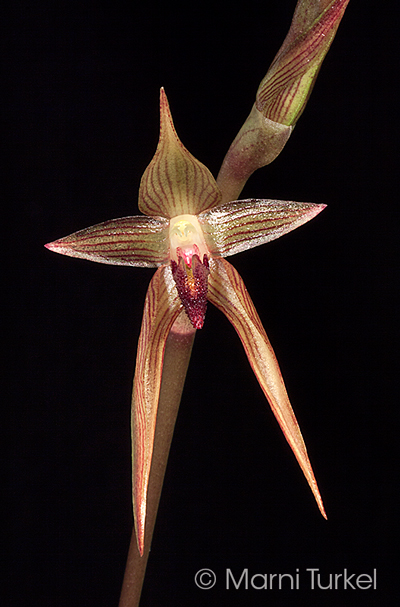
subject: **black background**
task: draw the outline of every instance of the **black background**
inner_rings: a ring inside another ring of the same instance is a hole
[[[250,291],[274,347],[305,438],[330,521],[321,518],[310,491],[252,373],[233,327],[210,305],[204,328],[197,336],[175,432],[142,599],[142,607],[163,605],[390,606],[398,603],[394,536],[398,506],[397,450],[398,442],[397,362],[398,228],[397,148],[398,10],[396,4],[351,0],[306,109],[280,158],[251,178],[241,196],[328,203],[328,209],[310,223],[278,241],[231,258]],[[185,146],[216,174],[227,148],[249,112],[258,85],[285,36],[296,1],[216,2],[211,9],[201,3],[115,1],[111,2],[15,1],[4,43],[7,84],[7,205],[12,220],[2,225],[12,269],[4,285],[14,321],[9,351],[11,388],[4,401],[10,415],[9,445],[10,549],[5,556],[13,583],[7,606],[117,606],[131,528],[129,408],[135,353],[145,292],[153,270],[105,266],[52,254],[42,244],[106,219],[137,213],[138,183],[158,144],[158,88],[165,86],[178,132]],[[301,590],[225,590],[224,569],[240,574],[300,572]],[[378,590],[311,590],[306,568],[319,568],[326,584],[328,573],[378,573]],[[212,568],[219,578],[213,590],[200,591],[193,582],[197,569]]]

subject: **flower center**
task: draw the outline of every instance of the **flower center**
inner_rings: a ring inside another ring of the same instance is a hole
[[[180,215],[170,220],[170,227],[169,231],[171,268],[180,299],[194,328],[198,329],[203,326],[207,303],[207,292],[209,268],[208,263],[208,251],[201,227],[196,216],[192,215]]]
[[[196,216],[194,215],[179,215],[170,220],[169,236],[170,242],[170,258],[178,263],[179,257],[183,257],[186,264],[191,267],[192,256],[197,255],[201,261],[205,255],[209,255],[208,249],[206,245],[202,229]]]

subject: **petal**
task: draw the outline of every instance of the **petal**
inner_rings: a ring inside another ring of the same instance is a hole
[[[136,216],[116,219],[97,224],[45,245],[49,249],[55,252],[69,256],[81,258],[97,262],[116,265],[125,265],[147,267],[155,267],[167,262],[169,257],[169,243],[168,236],[169,222],[161,217],[156,219],[142,216]]]
[[[210,264],[210,270],[208,296],[209,300],[225,314],[236,330],[241,340],[250,363],[263,391],[282,430],[297,459],[314,495],[321,513],[326,517],[322,501],[307,453],[303,438],[286,391],[277,360],[253,303],[241,278],[233,266],[223,259],[213,259]]]
[[[139,193],[139,210],[147,215],[171,218],[183,214],[191,214],[195,215],[218,204],[221,199],[221,194],[213,176],[207,168],[190,154],[180,141],[175,130],[165,92],[161,88],[160,99],[160,134],[158,146],[154,157],[142,176]]]
[[[180,256],[178,263],[171,261],[172,273],[180,299],[185,309],[187,315],[194,329],[200,329],[203,327],[207,305],[207,284],[209,272],[208,259],[205,255],[202,263],[199,258],[195,253],[190,260],[190,265],[187,264],[183,257]]]
[[[132,400],[132,462],[133,484],[133,508],[139,551],[143,555],[146,512],[147,491],[153,451],[154,439],[165,346],[169,332],[182,307],[169,266],[158,269],[151,281],[147,292],[137,354]]]
[[[263,115],[271,120],[287,125],[294,125],[304,109],[323,60],[330,47],[346,8],[349,0],[299,0],[295,10],[290,30],[282,46],[261,83],[257,92],[256,103],[257,108]]]
[[[327,206],[323,204],[300,203],[285,201],[248,199],[224,204],[201,214],[198,218],[211,253],[218,256],[226,257],[260,245],[275,239],[291,231],[310,220],[323,210]]]

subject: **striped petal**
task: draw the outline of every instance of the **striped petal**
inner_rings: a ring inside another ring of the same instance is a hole
[[[92,226],[50,243],[45,246],[52,251],[72,257],[76,257],[107,264],[147,267],[155,267],[168,262],[169,254],[169,241],[168,236],[169,222],[161,217],[156,219],[142,216],[135,216],[111,220]]]
[[[207,244],[211,253],[218,256],[226,257],[260,245],[280,237],[310,220],[323,210],[327,206],[322,204],[287,202],[272,200],[262,200],[250,199],[231,202],[202,213],[198,218],[203,230]]]
[[[253,303],[240,276],[230,263],[221,258],[211,260],[208,293],[208,299],[225,314],[236,330],[241,340],[252,368],[279,424],[310,486],[322,515],[326,518],[322,501],[307,453],[304,441],[286,391],[277,360]]]
[[[258,89],[256,100],[257,109],[267,118],[276,122],[287,125],[294,125],[304,109],[323,60],[330,47],[349,1],[350,0],[300,0],[297,4],[290,29],[284,42]]]
[[[142,213],[151,216],[160,216],[168,218],[172,218],[178,215],[189,214],[195,215],[218,204],[221,199],[221,194],[213,176],[203,164],[193,157],[180,141],[175,130],[165,92],[161,88],[160,101],[160,134],[158,146],[155,155],[142,177],[139,193],[139,208]]]
[[[145,530],[147,493],[153,450],[155,429],[165,346],[169,332],[182,307],[174,282],[170,267],[166,266],[158,269],[152,279],[147,292],[137,354],[132,400],[132,462],[133,484],[133,508],[139,552],[143,555]]]

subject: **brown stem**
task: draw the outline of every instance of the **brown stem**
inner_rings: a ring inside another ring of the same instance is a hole
[[[145,543],[143,556],[141,557],[138,550],[135,529],[133,528],[131,540],[120,599],[119,607],[137,607],[139,603],[158,507],[172,437],[192,348],[196,331],[192,328],[183,311],[173,326],[167,340],[165,349],[163,370],[157,416],[153,456],[149,482],[147,505]]]
[[[254,104],[251,112],[230,147],[226,155],[217,178],[217,183],[222,193],[222,203],[237,200],[246,182],[254,171],[270,163],[280,154],[292,131],[292,127],[277,123],[264,117]]]

